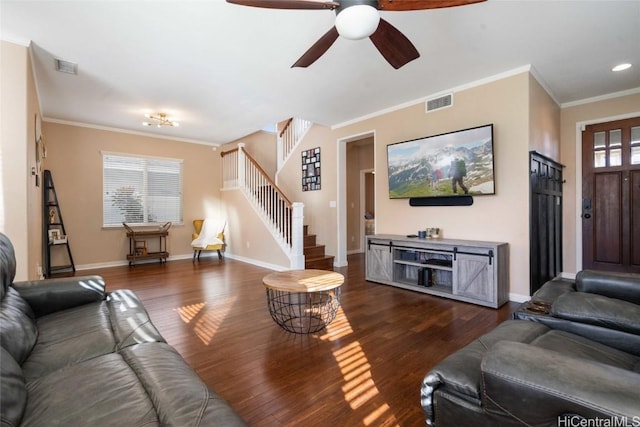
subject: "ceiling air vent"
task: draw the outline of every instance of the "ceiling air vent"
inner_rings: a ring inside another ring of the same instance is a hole
[[[77,69],[78,65],[75,63],[56,58],[55,60],[54,58],[56,72],[57,71],[70,74],[77,75]]]
[[[426,112],[429,112],[448,107],[452,106],[453,100],[453,94],[452,93],[426,100]]]

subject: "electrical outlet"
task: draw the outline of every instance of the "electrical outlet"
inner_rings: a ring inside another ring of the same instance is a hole
[[[37,265],[36,269],[36,273],[38,276],[42,276],[43,275],[43,271],[42,266],[38,265]]]
[[[250,241],[246,241],[246,248],[250,248]]]

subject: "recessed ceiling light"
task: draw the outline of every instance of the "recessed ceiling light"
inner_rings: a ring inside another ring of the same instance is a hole
[[[618,71],[622,71],[631,68],[632,64],[628,63],[621,63],[623,64],[619,64],[612,68],[612,71],[616,72]]]

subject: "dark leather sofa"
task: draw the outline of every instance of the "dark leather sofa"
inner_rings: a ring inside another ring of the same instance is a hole
[[[6,235],[0,233],[0,415],[3,426],[246,426],[244,422],[225,401],[207,387],[176,351],[166,343],[151,321],[141,302],[132,291],[125,290],[106,292],[104,282],[100,276],[73,277],[13,283],[16,267],[13,247]]]
[[[533,298],[547,303],[546,309],[528,313],[520,319],[509,320],[443,360],[425,376],[421,390],[421,401],[428,425],[443,426],[527,426],[640,425],[640,348],[636,345],[640,323],[640,305],[634,303],[634,296],[640,292],[640,276],[623,276],[586,272],[577,276],[576,281],[559,279],[545,285]],[[611,304],[616,305],[618,310],[609,311]],[[524,310],[528,305],[523,305],[518,311]],[[561,297],[570,300],[562,303]]]

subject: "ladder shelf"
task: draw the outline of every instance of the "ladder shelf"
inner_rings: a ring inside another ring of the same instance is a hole
[[[50,170],[45,170],[43,184],[43,236],[42,240],[43,244],[43,273],[44,277],[50,277],[54,272],[61,273],[75,273],[75,267],[62,217],[61,210]],[[53,252],[56,261],[66,256],[67,262],[55,265],[53,264],[52,257]],[[67,251],[60,249],[53,248],[63,248]]]

